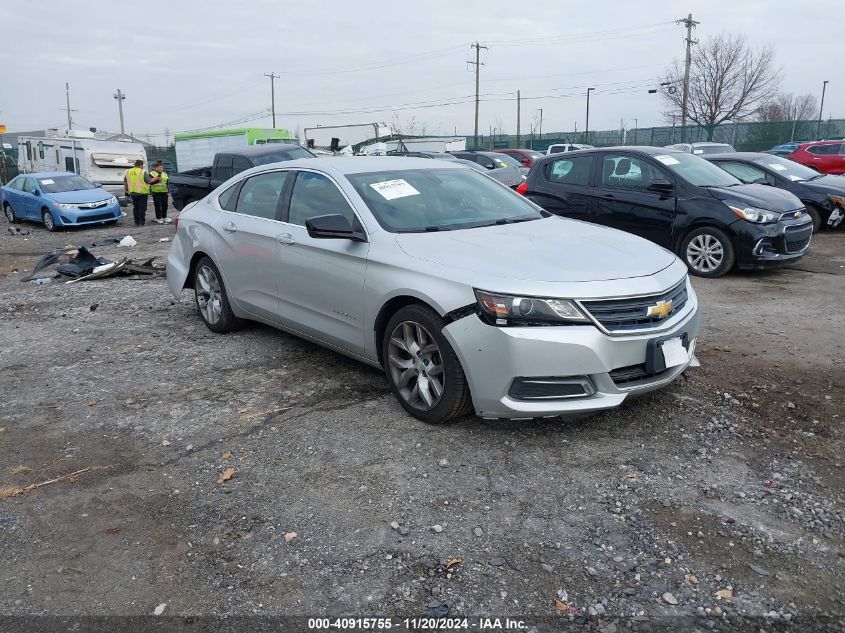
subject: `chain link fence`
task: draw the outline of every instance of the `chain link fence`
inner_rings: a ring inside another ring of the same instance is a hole
[[[686,126],[685,142],[711,141],[731,144],[739,151],[763,151],[791,141],[799,142],[845,137],[845,119],[831,119],[823,122],[813,121],[754,122],[720,124],[713,129],[711,139],[707,127],[694,125]],[[636,129],[591,131],[586,135],[582,132],[552,132],[539,135],[531,134],[517,135],[480,135],[476,144],[473,137],[467,137],[467,147],[471,149],[484,150],[511,148],[526,148],[544,151],[552,144],[575,143],[585,143],[599,147],[626,145],[640,145],[663,146],[681,142],[684,136],[680,126],[667,126]]]

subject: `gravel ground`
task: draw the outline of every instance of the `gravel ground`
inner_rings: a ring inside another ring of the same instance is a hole
[[[697,352],[703,366],[663,391],[628,402],[618,410],[576,420],[486,421],[471,417],[441,428],[411,419],[394,401],[380,372],[259,324],[227,337],[210,333],[195,314],[192,295],[173,300],[163,280],[114,279],[67,285],[58,280],[43,286],[18,281],[52,247],[132,234],[140,244],[133,249],[100,248],[99,256],[165,257],[172,226],[131,227],[125,220],[118,227],[51,234],[32,224],[28,236],[0,236],[0,486],[24,486],[90,467],[102,467],[0,502],[0,614],[150,615],[162,604],[165,615],[521,616],[527,623],[582,622],[609,632],[663,621],[677,630],[726,630],[763,616],[768,627],[839,629],[845,616],[845,508],[843,504],[843,412],[845,297],[845,232],[818,235],[811,255],[789,269],[693,281],[703,306],[703,329]]]

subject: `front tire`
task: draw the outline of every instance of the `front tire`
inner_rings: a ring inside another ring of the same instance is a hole
[[[55,232],[59,230],[59,228],[56,223],[53,217],[51,212],[47,209],[42,209],[42,222],[47,230],[51,232]]]
[[[209,329],[217,333],[228,333],[238,330],[243,324],[242,320],[235,316],[231,308],[226,290],[220,272],[212,260],[207,257],[202,257],[197,263],[194,270],[193,284],[197,308],[203,321]]]
[[[382,362],[392,391],[403,408],[414,417],[430,424],[442,424],[468,414],[472,408],[470,391],[464,372],[454,351],[442,332],[445,322],[438,314],[426,306],[416,304],[402,307],[390,318],[385,329],[382,344]]]
[[[4,203],[4,214],[7,221],[11,224],[16,224],[22,221],[17,217],[13,209],[9,203]]]
[[[806,210],[812,221],[813,225],[813,233],[816,233],[821,230],[822,224],[822,220],[821,215],[818,209],[812,205],[809,204],[805,205]]]
[[[721,277],[732,269],[735,263],[735,250],[729,237],[720,229],[713,227],[704,227],[692,231],[683,241],[680,254],[692,274],[707,278],[714,278]]]

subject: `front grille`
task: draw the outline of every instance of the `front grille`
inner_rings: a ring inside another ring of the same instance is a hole
[[[78,204],[78,208],[82,210],[99,208],[106,205],[109,202],[107,201],[102,201],[90,203]]]
[[[77,221],[78,223],[87,222],[94,222],[107,220],[111,220],[116,219],[112,213],[106,213],[104,214],[98,214],[86,216],[78,217]]]
[[[632,365],[612,370],[609,374],[611,378],[617,386],[656,377],[668,370],[657,372],[648,372],[645,362],[640,364]]]
[[[801,251],[808,246],[810,242],[810,238],[798,241],[786,241],[786,249],[788,253],[795,253]]]
[[[639,297],[619,299],[582,301],[581,305],[603,326],[609,331],[621,331],[653,327],[657,326],[679,312],[689,300],[685,281],[665,292]],[[657,314],[649,315],[649,309],[662,304],[660,303],[671,303],[671,307],[668,313],[664,316]]]

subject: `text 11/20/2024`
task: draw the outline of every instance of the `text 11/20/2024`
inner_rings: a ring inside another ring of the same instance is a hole
[[[380,618],[343,617],[339,618],[308,618],[308,630],[387,630],[391,629],[422,630],[525,630],[528,626],[523,620],[506,618]]]

